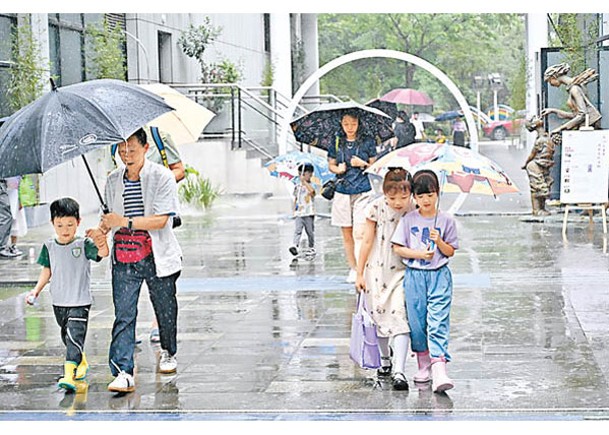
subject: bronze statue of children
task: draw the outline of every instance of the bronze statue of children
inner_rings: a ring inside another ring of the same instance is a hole
[[[561,136],[560,132],[563,130],[574,130],[586,124],[596,129],[602,116],[595,106],[591,103],[586,94],[585,86],[599,77],[594,69],[587,69],[575,77],[569,77],[570,67],[568,63],[561,63],[548,67],[544,73],[544,80],[554,87],[559,87],[564,84],[569,94],[567,102],[570,112],[565,111],[554,108],[546,108],[541,111],[541,117],[545,117],[549,114],[554,113],[561,119],[570,119],[551,131],[550,134],[553,142],[557,145],[561,145]]]
[[[550,174],[550,169],[554,164],[554,144],[549,135],[544,129],[544,124],[542,118],[534,116],[525,122],[524,126],[530,132],[537,131],[537,137],[530,153],[522,169],[526,170],[529,178],[532,207],[532,214],[536,216],[544,216],[549,214],[545,207],[545,202],[549,195],[553,180]]]

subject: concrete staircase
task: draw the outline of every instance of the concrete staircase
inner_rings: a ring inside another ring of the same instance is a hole
[[[180,145],[180,151],[183,162],[199,171],[201,175],[211,180],[214,185],[219,186],[223,194],[244,195],[260,194],[267,195],[284,196],[289,193],[285,180],[280,180],[269,175],[268,170],[263,167],[264,163],[260,157],[252,157],[256,154],[248,152],[247,148],[232,150],[230,140],[206,140],[195,143]]]

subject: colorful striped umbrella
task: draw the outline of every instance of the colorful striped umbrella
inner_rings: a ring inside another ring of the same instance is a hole
[[[417,143],[391,152],[376,161],[366,172],[382,178],[389,167],[403,167],[413,174],[419,169],[430,169],[436,172],[441,183],[441,192],[462,193],[472,193],[495,196],[499,194],[519,192],[519,190],[506,173],[494,162],[486,157],[467,148],[435,143]]]

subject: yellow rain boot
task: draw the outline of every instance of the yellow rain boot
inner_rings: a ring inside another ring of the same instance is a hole
[[[77,411],[86,409],[87,398],[87,394],[89,385],[86,381],[75,381],[75,389],[74,394],[66,394],[66,397],[71,396],[71,401],[69,406],[66,410],[66,416],[74,416],[77,412]]]
[[[75,391],[76,389],[75,381],[74,376],[77,366],[74,362],[65,362],[64,367],[64,377],[60,378],[58,382],[58,387],[71,391]]]
[[[82,354],[82,359],[76,370],[76,373],[74,377],[75,380],[80,380],[84,379],[87,375],[89,368],[84,351]]]

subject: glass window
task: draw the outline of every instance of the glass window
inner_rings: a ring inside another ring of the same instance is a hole
[[[271,51],[271,34],[270,36],[271,29],[270,18],[270,14],[266,13],[264,15],[263,13],[264,29],[264,51],[268,53],[269,52]]]
[[[83,26],[83,19],[82,14],[74,13],[60,13],[59,16],[59,20],[63,23],[68,23],[77,28],[82,28]]]
[[[62,85],[61,81],[61,77],[59,52],[59,30],[57,26],[50,24],[49,27],[49,47],[50,69],[50,74],[54,79],[58,87]]]
[[[11,57],[11,46],[14,36],[13,29],[16,23],[16,19],[12,17],[0,16],[0,61],[10,61]]]
[[[6,90],[9,84],[10,78],[10,68],[12,57],[11,48],[14,37],[14,27],[16,24],[16,18],[14,17],[2,15],[0,18],[0,95],[6,95]],[[9,116],[12,112],[7,98],[0,98],[0,117]]]
[[[84,79],[84,67],[82,47],[83,43],[83,37],[81,32],[67,29],[60,29],[60,45],[61,51],[60,56],[61,85],[64,86],[83,81]]]
[[[10,73],[9,69],[5,68],[0,68],[0,90],[4,90],[8,88],[10,77]],[[0,98],[0,117],[4,117],[10,115],[12,112],[7,98]],[[3,91],[4,95],[6,93]]]
[[[169,83],[173,82],[172,71],[172,34],[160,31],[158,33],[158,48],[159,70],[160,83]]]

